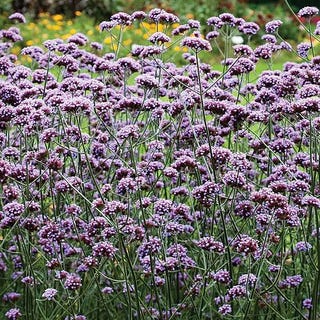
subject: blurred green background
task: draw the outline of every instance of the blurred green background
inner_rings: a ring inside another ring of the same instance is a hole
[[[153,8],[158,7],[178,15],[182,23],[191,18],[198,19],[204,24],[207,18],[225,12],[231,13],[246,20],[255,22],[262,26],[267,22],[273,19],[279,19],[283,21],[283,25],[281,29],[282,35],[286,40],[299,41],[299,36],[296,29],[292,24],[298,25],[296,18],[292,15],[290,8],[286,5],[285,0],[271,0],[267,1],[263,0],[230,0],[228,1],[222,0],[118,0],[0,0],[0,21],[1,25],[5,25],[8,15],[15,11],[23,13],[27,16],[28,21],[35,21],[43,16],[44,13],[51,15],[62,14],[64,21],[68,19],[75,19],[79,16],[79,12],[88,19],[87,23],[92,25],[92,21],[96,24],[107,19],[113,14],[120,11],[131,13],[137,10],[141,10],[148,11]],[[287,0],[295,13],[302,7],[308,5],[319,5],[319,0]]]
[[[183,15],[189,12],[193,12],[199,19],[203,14],[210,15],[227,11],[240,15],[247,11],[259,9],[262,4],[262,10],[269,7],[271,9],[279,6],[286,10],[286,8],[284,0],[256,0],[252,1],[248,0],[231,0],[227,1],[223,0],[159,0],[152,1],[134,0],[1,0],[0,7],[0,13],[17,11],[37,17],[42,12],[48,12],[52,14],[64,14],[68,16],[73,16],[75,11],[81,11],[97,19],[105,19],[112,14],[118,11],[123,11],[130,12],[136,10],[147,10],[151,7],[161,7],[169,11],[175,12],[176,14]],[[295,11],[304,6],[319,5],[319,0],[288,0]]]

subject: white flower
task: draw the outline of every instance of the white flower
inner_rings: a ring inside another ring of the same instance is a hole
[[[232,35],[231,40],[232,43],[238,45],[236,44],[241,44],[245,41],[244,40],[242,36],[233,36]]]

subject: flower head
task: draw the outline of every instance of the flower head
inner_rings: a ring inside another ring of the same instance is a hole
[[[154,44],[170,42],[170,38],[165,34],[161,32],[157,32],[153,34],[147,39],[152,43]]]
[[[306,6],[299,10],[297,14],[299,16],[297,17],[307,18],[314,17],[312,16],[318,15],[319,11],[320,10],[316,7],[312,6]]]
[[[5,313],[6,318],[10,320],[15,320],[21,317],[22,315],[20,311],[21,310],[17,308],[13,308],[11,309]]]
[[[12,14],[9,17],[10,20],[14,20],[20,23],[26,23],[26,20],[23,14],[17,12]]]
[[[132,17],[128,14],[124,12],[119,12],[117,13],[112,15],[110,19],[112,22],[116,22],[119,25],[127,26],[132,24]]]
[[[288,276],[283,280],[279,281],[279,283],[278,285],[280,289],[288,289],[298,287],[303,281],[303,279],[301,275],[296,275],[292,276]]]
[[[238,30],[243,33],[247,35],[254,35],[258,32],[260,28],[256,23],[252,22],[246,22],[244,23],[238,27]]]
[[[222,316],[227,315],[232,313],[232,308],[230,304],[223,304],[223,305],[219,307],[218,311]]]
[[[42,295],[43,299],[44,297],[45,299],[50,301],[53,300],[57,293],[57,290],[53,288],[49,288],[47,289],[46,289]]]
[[[274,20],[272,21],[271,21],[267,23],[266,22],[265,29],[268,34],[269,33],[275,33],[282,24],[283,22],[279,20]]]
[[[181,42],[181,46],[184,46],[194,50],[195,51],[200,51],[204,50],[207,51],[211,51],[212,49],[210,43],[206,40],[199,37],[185,37]]]
[[[297,51],[299,56],[303,58],[307,58],[309,50],[311,49],[311,47],[310,43],[301,43],[297,45]]]
[[[71,290],[75,290],[79,289],[82,285],[82,281],[80,277],[81,276],[79,276],[75,274],[67,274],[65,279],[64,286],[66,289]]]

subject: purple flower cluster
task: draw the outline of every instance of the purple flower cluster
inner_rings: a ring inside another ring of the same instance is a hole
[[[202,249],[207,250],[212,252],[223,253],[225,252],[225,249],[223,243],[220,242],[215,240],[211,237],[204,237],[195,242],[198,247]]]
[[[299,17],[308,18],[312,17],[316,15],[318,15],[319,11],[320,10],[316,7],[306,6],[299,10],[299,12],[297,14]]]
[[[181,42],[181,46],[184,46],[189,48],[197,52],[200,51],[211,51],[212,49],[210,43],[206,40],[196,36],[192,37],[188,37],[184,38]]]
[[[20,12],[16,12],[12,14],[9,17],[10,20],[14,20],[20,23],[25,23],[26,21],[26,20],[23,14],[19,13]]]
[[[283,289],[287,289],[294,288],[298,286],[303,282],[303,277],[302,279],[301,275],[295,275],[293,276],[289,276],[279,282],[279,288]]]
[[[46,289],[42,295],[42,297],[49,301],[53,300],[57,293],[57,290],[53,288],[49,288],[47,289]]]
[[[6,318],[10,320],[15,320],[19,319],[22,315],[20,311],[20,309],[16,308],[12,308],[14,309],[11,309],[5,313]]]
[[[275,33],[282,24],[282,21],[278,20],[272,20],[274,21],[269,21],[271,22],[266,23],[265,28],[266,32],[269,33]]]

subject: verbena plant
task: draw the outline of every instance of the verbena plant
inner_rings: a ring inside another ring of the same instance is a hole
[[[272,20],[265,25],[264,43],[253,49],[250,44],[260,26],[227,13],[208,18],[205,36],[198,21],[192,20],[171,30],[170,25],[179,21],[178,16],[154,8],[149,13],[135,12],[131,15],[121,12],[99,26],[114,39],[114,52],[104,53],[99,44],[78,33],[64,41],[60,39],[46,41],[43,48],[33,46],[24,48],[22,53],[32,59],[32,68],[16,63],[17,57],[10,53],[16,42],[22,40],[17,27],[1,30],[0,135],[1,150],[0,169],[1,205],[0,221],[1,235],[0,246],[1,317],[9,319],[221,319],[319,319],[320,250],[319,207],[320,177],[319,142],[320,116],[320,57],[316,55],[320,27],[304,26],[309,40],[294,49],[281,38],[281,20]],[[121,56],[122,35],[128,25],[153,22],[156,32],[149,37],[150,46],[132,45],[129,56]],[[289,50],[301,57],[301,62],[286,62],[281,70],[273,70],[272,57],[282,50]],[[177,45],[188,49],[181,67],[173,63],[168,48]],[[214,47],[222,56],[219,71],[205,61]],[[297,13],[308,20],[319,12],[316,7],[305,7]],[[270,67],[256,78],[251,76],[260,59]],[[9,17],[12,21],[24,22],[24,16],[16,13]]]

